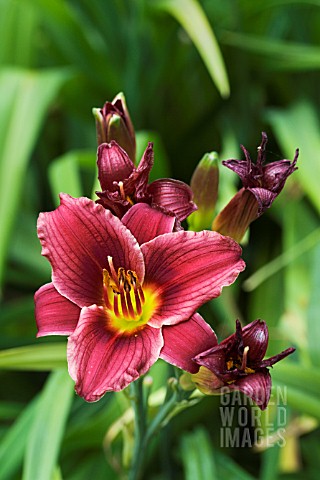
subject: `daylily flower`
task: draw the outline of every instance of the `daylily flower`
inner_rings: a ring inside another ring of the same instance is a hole
[[[287,178],[297,169],[296,165],[299,153],[297,148],[292,162],[286,159],[270,163],[265,166],[266,154],[266,145],[268,141],[266,133],[262,131],[262,141],[258,148],[258,152],[256,164],[252,163],[249,153],[243,145],[241,147],[245,155],[245,160],[236,160],[232,159],[221,162],[226,166],[238,174],[243,184],[243,187],[252,193],[255,197],[259,206],[258,214],[261,215],[266,209],[270,207],[275,198],[279,195],[285,184]]]
[[[67,351],[69,373],[76,383],[76,392],[87,401],[96,401],[108,391],[119,391],[146,372],[159,357],[164,346],[163,325],[169,331],[171,326],[182,322],[184,335],[189,337],[189,343],[196,352],[207,349],[215,336],[210,328],[199,315],[194,313],[203,303],[219,295],[223,286],[230,285],[244,268],[239,245],[231,239],[214,232],[172,232],[176,218],[153,209],[148,204],[136,204],[124,216],[122,221],[100,205],[86,198],[76,199],[61,193],[61,204],[55,211],[40,214],[38,222],[38,235],[42,245],[42,254],[47,257],[52,266],[52,282],[40,288],[35,295],[38,336],[51,335],[69,335]],[[175,348],[173,339],[168,341],[171,345],[171,357],[178,363],[181,352],[174,353]]]
[[[225,235],[229,235],[237,241],[241,240],[250,223],[262,215],[280,193],[284,186],[287,178],[297,169],[296,165],[299,153],[297,148],[292,162],[286,159],[265,164],[266,156],[266,145],[268,140],[265,132],[262,132],[262,140],[258,150],[257,160],[254,164],[251,160],[249,152],[241,145],[243,151],[245,156],[245,160],[238,160],[232,159],[221,162],[226,166],[238,174],[242,182],[243,186],[214,220],[212,229]]]
[[[102,192],[96,192],[100,199],[96,202],[109,209],[120,218],[135,204],[140,202],[149,204],[153,207],[157,208],[159,207],[174,214],[177,218],[179,222],[183,220],[195,210],[196,206],[192,200],[193,194],[189,186],[183,182],[172,179],[160,179],[148,184],[148,179],[150,171],[153,165],[154,154],[153,153],[153,144],[149,143],[138,166],[136,168],[128,155],[114,140],[109,143],[103,143],[98,148],[98,177],[102,188]]]
[[[106,102],[102,108],[93,108],[93,113],[96,120],[97,139],[98,145],[114,140],[125,150],[132,161],[135,162],[136,150],[135,132],[129,113],[123,93],[119,93],[111,102]]]
[[[268,345],[268,329],[266,323],[261,320],[256,320],[246,326],[242,329],[238,319],[236,322],[236,333],[223,340],[219,345],[215,344],[208,350],[196,355],[193,359],[197,364],[201,366],[199,373],[192,375],[192,380],[203,393],[212,394],[222,392],[237,390],[242,392],[249,397],[263,410],[266,408],[270,398],[271,386],[271,378],[268,368],[295,351],[295,348],[289,348],[282,352],[263,361]]]

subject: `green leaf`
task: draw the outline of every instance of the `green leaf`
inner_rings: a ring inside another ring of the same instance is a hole
[[[86,170],[86,177],[92,177],[92,182],[90,182],[90,190],[94,177],[95,173],[97,177],[96,158],[96,154],[90,150],[79,151],[77,150],[73,150],[55,159],[51,164],[49,168],[49,180],[53,197],[56,205],[59,205],[59,193],[67,193],[74,197],[79,197],[85,195],[84,188],[82,184],[81,176],[82,170]]]
[[[273,447],[268,449],[262,453],[262,462],[259,480],[275,480],[277,477],[279,469],[279,459],[280,449],[278,445],[273,445]]]
[[[74,197],[79,197],[83,194],[82,190],[79,166],[76,152],[70,152],[54,160],[49,167],[49,180],[54,200],[57,206],[59,203],[59,193],[67,193]]]
[[[253,480],[253,478],[235,462],[228,456],[224,455],[218,450],[213,451],[210,438],[204,428],[198,428],[198,429],[182,438],[181,447],[181,457],[185,471],[185,480],[199,480],[208,479],[213,480],[217,479],[230,480]]]
[[[24,2],[14,1],[0,1],[0,29],[1,33],[0,54],[0,64],[4,64],[30,67],[34,52],[33,43],[35,36],[35,30],[37,17],[35,8],[32,1],[25,0]]]
[[[319,223],[318,217],[306,202],[302,202],[300,198],[293,198],[289,203],[287,200],[282,220],[284,249],[291,249],[295,245],[297,253],[301,251],[303,254],[299,256],[291,263],[287,267],[284,272],[284,306],[285,310],[281,320],[281,328],[286,331],[287,338],[299,346],[299,353],[300,361],[311,367],[311,360],[308,346],[307,327],[307,308],[310,303],[313,290],[317,290],[317,286],[312,283],[310,272],[313,266],[314,252],[320,241],[319,232],[319,228],[315,228]],[[301,238],[308,232],[312,232],[306,237],[315,240],[313,248],[304,252],[301,246]]]
[[[55,470],[62,439],[73,396],[73,383],[66,370],[59,370],[51,374],[40,396],[36,415],[30,430],[28,441],[25,454],[25,459],[23,473],[23,480],[51,480]]]
[[[278,384],[282,382],[286,386],[298,389],[304,392],[304,394],[312,396],[319,397],[320,387],[320,373],[311,368],[306,367],[301,365],[290,362],[283,361],[275,366],[271,371],[272,379],[276,381]],[[320,398],[319,401],[320,404]]]
[[[95,86],[105,89],[111,89],[116,90],[119,86],[119,80],[116,73],[114,64],[111,68],[107,60],[106,62],[107,45],[101,42],[95,29],[88,28],[89,17],[81,15],[81,8],[78,3],[74,5],[64,0],[57,0],[50,2],[46,0],[33,0],[45,26],[45,31],[52,43],[53,47],[59,51],[62,62],[67,63],[85,72],[85,76],[93,81]],[[104,14],[109,13],[110,8],[103,5],[102,9]]]
[[[12,475],[18,470],[22,462],[24,452],[29,432],[35,415],[38,408],[39,400],[37,397],[26,407],[15,422],[3,437],[0,442],[0,454],[1,476],[1,480],[8,480],[12,479]]]
[[[23,408],[23,404],[21,403],[12,402],[6,401],[0,401],[0,420],[10,420],[14,418],[21,412]]]
[[[226,70],[220,49],[215,36],[207,18],[200,4],[195,0],[156,0],[151,3],[152,6],[169,13],[177,20],[186,31],[195,45],[205,64],[212,79],[219,91],[222,97],[228,97],[230,92],[229,84]]]
[[[60,369],[66,366],[66,344],[62,343],[50,343],[46,344],[41,344],[4,350],[0,352],[0,369],[11,370],[23,370],[46,371]]]
[[[63,480],[63,479],[60,467],[58,466],[56,466],[52,475],[51,480]]]
[[[261,63],[263,67],[275,68],[281,70],[286,70],[301,71],[317,69],[320,67],[320,48],[316,46],[297,43],[286,42],[273,39],[269,36],[264,37],[256,35],[250,35],[228,31],[223,34],[221,42],[252,53],[265,57]]]
[[[319,347],[320,343],[320,308],[318,288],[320,284],[320,241],[313,253],[312,266],[310,274],[311,274],[311,283],[314,287],[311,292],[309,305],[307,311],[307,324],[308,346],[309,353],[313,363],[316,367],[320,367],[320,351]]]
[[[301,390],[301,387],[297,388],[287,386],[286,390],[288,405],[296,410],[316,418],[316,419],[320,420],[320,407],[319,390],[316,395],[311,395],[308,391]],[[275,381],[273,386],[283,386],[283,384]]]
[[[185,471],[185,480],[198,480],[209,479],[213,480],[218,479],[214,459],[214,457],[209,437],[206,431],[202,428],[198,428],[198,429],[182,438],[181,447],[181,456]]]
[[[49,262],[41,255],[41,245],[37,236],[37,219],[35,214],[31,214],[26,212],[20,211],[17,215],[17,222],[15,228],[15,234],[11,240],[9,250],[9,259],[13,265],[8,272],[7,277],[9,280],[15,268],[17,272],[16,284],[25,284],[36,287],[43,283],[49,282],[51,270]]]
[[[49,106],[52,102],[66,76],[62,71],[48,71],[39,73],[30,71],[6,69],[0,73],[0,93],[3,103],[0,112],[0,222],[1,226],[0,247],[0,285],[3,280],[3,271],[8,247],[22,191],[27,164],[45,115]]]
[[[320,211],[319,178],[320,178],[320,164],[317,154],[320,150],[320,135],[319,137],[320,126],[316,111],[312,104],[307,101],[301,101],[294,104],[291,108],[284,110],[268,110],[266,117],[273,129],[274,133],[284,152],[287,158],[292,158],[296,148],[300,146],[300,153],[298,163],[298,171],[294,173],[296,181],[300,182],[303,189],[319,213]]]
[[[290,362],[282,362],[275,366],[275,368],[271,371],[273,386],[275,387],[280,386],[287,399],[288,406],[313,417],[320,419],[320,400],[319,396],[320,388],[320,374],[314,369]]]
[[[259,285],[282,269],[289,265],[303,254],[316,247],[320,240],[320,228],[317,228],[302,240],[262,267],[244,281],[243,285],[244,291],[251,291],[258,287]]]
[[[233,479],[242,480],[254,480],[252,476],[243,469],[234,461],[232,459],[230,455],[224,455],[220,452],[216,452],[216,463],[218,472],[218,476],[217,478],[225,480],[235,480]]]

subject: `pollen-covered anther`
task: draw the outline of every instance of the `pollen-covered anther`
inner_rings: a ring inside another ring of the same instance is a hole
[[[130,270],[126,271],[123,267],[118,268],[118,272],[116,273],[113,263],[112,258],[108,257],[110,273],[104,268],[103,275],[104,297],[106,307],[114,313],[117,318],[123,318],[127,320],[138,320],[142,313],[142,307],[145,301],[143,291],[140,285],[135,272]]]
[[[249,346],[246,346],[244,349],[243,355],[242,359],[241,370],[245,371],[247,366],[247,355],[249,350]]]
[[[234,361],[231,359],[226,362],[227,370],[231,370],[234,369]]]
[[[130,196],[126,194],[124,186],[124,183],[121,181],[117,182],[114,183],[118,186],[121,200],[128,202],[129,205],[133,206],[134,204],[134,202]]]
[[[118,182],[120,193],[122,200],[126,200],[126,198],[123,182],[121,181]]]

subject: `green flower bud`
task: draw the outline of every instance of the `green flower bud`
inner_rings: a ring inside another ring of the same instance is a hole
[[[218,192],[219,176],[218,159],[218,155],[215,151],[214,152],[206,153],[200,161],[193,174],[190,185],[194,195],[194,201],[198,208],[188,219],[190,229],[197,231],[210,228],[214,213]]]

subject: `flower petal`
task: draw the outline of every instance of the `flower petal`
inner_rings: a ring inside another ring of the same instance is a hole
[[[102,190],[114,191],[115,189],[114,182],[123,181],[130,176],[134,168],[134,165],[126,152],[113,140],[109,143],[104,143],[98,146],[98,158],[97,162],[99,175],[98,176]]]
[[[215,333],[199,314],[195,313],[190,319],[175,325],[162,327],[162,332],[164,340],[164,344],[159,357],[178,367],[191,373],[197,373],[200,367],[192,359],[199,353],[212,347],[217,344],[217,338]]]
[[[298,148],[295,153],[294,160],[292,161],[284,159],[279,161],[270,163],[264,167],[264,183],[265,187],[279,195],[285,184],[287,177],[293,173],[299,167],[295,167],[298,159],[299,152]]]
[[[124,181],[124,189],[129,195],[133,195],[134,199],[138,202],[142,201],[149,197],[147,194],[147,186],[148,182],[149,174],[153,166],[154,160],[153,143],[149,142],[147,147],[137,168],[132,173],[128,179]]]
[[[122,220],[123,224],[127,227],[138,241],[141,244],[145,243],[162,234],[172,232],[175,224],[175,217],[165,213],[144,203],[133,205],[123,217]]]
[[[227,369],[227,354],[232,340],[229,340],[229,342],[225,342],[225,341],[218,345],[216,343],[216,346],[212,345],[212,348],[203,351],[196,355],[193,360],[200,366],[205,367],[211,371],[217,376],[225,381],[234,380],[233,375],[229,376],[229,373]]]
[[[81,307],[96,304],[102,304],[103,276],[103,268],[108,268],[108,256],[112,256],[114,266],[116,270],[120,267],[133,270],[137,273],[139,281],[143,282],[144,270],[143,257],[137,242],[128,229],[115,217],[101,206],[84,197],[77,199],[61,193],[61,204],[55,211],[40,214],[38,222],[38,235],[42,245],[42,254],[48,258],[52,266],[53,271],[52,278],[54,286],[64,296]]]
[[[251,365],[261,362],[265,355],[267,350],[269,334],[266,322],[258,319],[243,327],[242,330],[243,343],[244,347],[249,346],[248,357],[248,364]]]
[[[293,173],[297,169],[296,165],[300,150],[296,149],[294,159],[292,162],[286,159],[264,165],[266,158],[266,146],[268,139],[266,133],[262,131],[262,140],[258,150],[258,154],[256,163],[252,163],[249,153],[243,145],[241,147],[245,155],[246,160],[239,160],[231,159],[222,162],[224,166],[229,168],[238,174],[245,188],[250,190],[255,196],[259,204],[259,216],[268,208],[269,208],[274,200],[284,187],[287,177]]]
[[[76,328],[79,318],[81,309],[76,305],[58,293],[52,283],[49,283],[42,286],[35,294],[35,316],[38,330],[37,337],[40,337],[48,335],[70,335]]]
[[[270,399],[271,387],[271,377],[267,369],[249,375],[236,381],[236,382],[227,386],[232,390],[239,391],[243,392],[246,396],[250,397],[259,407],[262,410],[266,409],[267,406]]]
[[[265,367],[270,367],[272,366],[279,361],[291,354],[294,353],[295,350],[296,349],[291,347],[285,350],[280,353],[273,356],[268,359],[262,361],[259,365],[260,368]]]
[[[108,327],[108,319],[103,308],[95,305],[82,310],[78,325],[74,333],[69,337],[68,346],[68,362],[70,375],[75,380],[77,393],[89,402],[97,401],[108,391],[120,391],[130,383],[146,372],[158,358],[163,344],[161,330],[152,328],[147,325],[143,328],[130,335],[116,331]]]
[[[106,209],[110,210],[114,215],[120,218],[126,213],[131,206],[130,202],[127,199],[123,200],[119,191],[111,192],[106,190],[102,192],[95,192],[99,199],[95,202],[101,205]]]
[[[224,388],[225,384],[221,379],[217,377],[214,373],[204,366],[200,366],[199,372],[195,374],[190,375],[191,381],[200,391],[206,395],[215,395],[221,393],[221,388]],[[184,374],[187,375],[189,374]]]
[[[245,374],[237,368],[228,371],[227,362],[231,357],[236,358],[239,345],[239,339],[243,350],[243,347],[249,347],[248,354],[248,366],[254,369],[261,368],[261,362],[266,352],[268,344],[268,330],[266,322],[258,319],[242,328],[238,319],[237,322],[237,333],[231,335],[225,339],[218,345],[210,349],[199,354],[195,359],[198,364],[208,368],[225,381],[231,381]]]
[[[148,187],[148,192],[152,197],[153,203],[161,206],[174,213],[180,222],[189,216],[192,212],[198,209],[192,200],[193,196],[192,190],[188,185],[181,181],[170,179],[160,179],[151,183]]]
[[[229,237],[224,237],[216,232],[207,231],[197,232],[180,231],[162,235],[141,246],[145,259],[146,270],[145,281],[159,298],[159,306],[149,324],[155,326],[174,324],[187,319],[196,311],[198,307],[207,301],[220,295],[223,286],[227,286],[234,282],[240,272],[245,268],[245,264],[240,257],[241,249],[239,245]]]
[[[250,157],[249,153],[245,150],[247,154],[247,160],[243,160],[231,159],[222,161],[222,164],[234,172],[239,176],[244,187],[246,188],[251,185],[250,181],[252,177],[255,178],[256,165],[252,163]]]
[[[263,188],[248,188],[247,190],[251,192],[255,197],[257,201],[259,206],[257,216],[261,216],[265,211],[266,209],[270,208],[273,202],[277,196],[277,194],[267,189]]]
[[[212,225],[212,230],[217,231],[223,235],[229,236],[239,242],[241,241],[245,233],[251,222],[258,218],[258,211],[259,205],[254,195],[247,190],[241,188],[223,209],[215,218]]]

